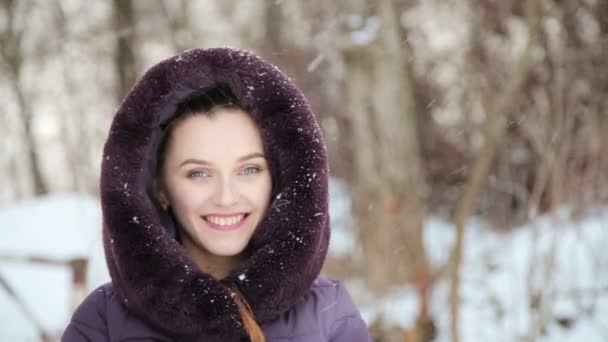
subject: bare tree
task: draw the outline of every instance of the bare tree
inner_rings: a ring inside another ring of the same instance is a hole
[[[16,21],[15,18],[26,16],[31,9],[31,2],[19,2],[12,0],[2,0],[2,7],[6,21],[5,31],[0,34],[0,52],[3,64],[6,66],[6,74],[12,90],[16,97],[19,108],[21,112],[21,120],[26,158],[29,164],[34,191],[34,195],[40,195],[48,193],[49,189],[41,169],[40,161],[38,157],[36,140],[32,128],[32,122],[34,118],[31,101],[22,84],[22,72],[25,59],[22,48],[23,37],[25,33],[25,21]],[[19,4],[23,4],[24,8],[19,8]]]
[[[500,96],[491,101],[486,109],[487,125],[484,145],[472,168],[471,174],[455,213],[454,222],[457,230],[456,241],[450,260],[453,264],[450,285],[450,311],[451,315],[450,328],[453,342],[460,342],[460,326],[459,319],[460,297],[459,293],[461,267],[464,250],[464,238],[466,222],[473,212],[477,200],[487,176],[491,163],[504,138],[506,123],[507,122],[505,113],[510,109],[510,105],[515,101],[522,85],[528,76],[528,72],[532,64],[532,50],[537,42],[537,38],[540,22],[537,6],[535,0],[529,0],[526,4],[527,17],[530,34],[528,43],[520,58],[514,66],[511,75]]]
[[[164,0],[159,0],[158,5],[167,23],[169,34],[171,38],[171,41],[175,51],[183,51],[192,47],[192,35],[186,35],[186,33],[192,30],[191,26],[190,17],[189,17],[191,2],[183,0],[170,2],[175,6],[177,3],[177,8],[173,12],[168,2]]]
[[[386,0],[379,3],[377,9],[381,27],[376,40],[368,47],[357,46],[343,47],[346,75],[345,81],[352,127],[355,172],[353,176],[352,189],[354,211],[365,256],[365,275],[369,286],[378,293],[383,293],[390,287],[410,283],[414,284],[420,293],[420,309],[417,324],[424,324],[428,319],[428,300],[431,277],[423,241],[423,220],[426,211],[425,198],[426,187],[421,162],[418,134],[418,120],[407,51],[402,43],[406,38],[406,33],[399,23],[398,17],[400,12],[394,1]]]
[[[118,77],[118,85],[116,88],[116,97],[119,102],[123,98],[134,83],[137,76],[137,67],[135,54],[133,49],[135,48],[135,29],[134,8],[132,0],[113,0],[112,2],[114,13],[114,26],[116,33],[116,53],[115,58],[116,74]]]

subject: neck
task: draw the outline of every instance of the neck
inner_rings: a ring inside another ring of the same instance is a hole
[[[244,253],[232,256],[221,256],[210,253],[196,244],[189,238],[187,234],[181,234],[182,243],[187,252],[197,265],[200,270],[211,275],[219,281],[229,275],[232,270],[242,262],[244,261]]]

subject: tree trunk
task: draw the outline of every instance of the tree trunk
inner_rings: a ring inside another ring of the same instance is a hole
[[[8,67],[8,77],[10,84],[17,99],[18,106],[21,111],[23,133],[25,152],[25,158],[28,162],[30,168],[33,186],[33,192],[35,196],[46,194],[49,190],[41,170],[40,160],[38,158],[36,142],[32,129],[33,111],[32,113],[31,99],[27,98],[21,83],[21,74],[23,62],[23,57],[21,48],[24,26],[18,28],[19,24],[14,22],[15,14],[17,10],[17,2],[13,1],[2,2],[6,16],[6,22],[5,30],[0,38],[0,52],[5,63]],[[26,7],[25,12],[30,11]]]
[[[526,6],[528,23],[531,34],[527,46],[515,65],[505,86],[500,91],[500,95],[485,108],[487,120],[485,139],[484,145],[475,162],[454,216],[454,224],[456,228],[456,241],[449,260],[452,264],[449,294],[450,318],[450,329],[453,342],[460,342],[460,322],[459,318],[460,306],[460,274],[465,247],[464,242],[466,222],[473,212],[475,205],[485,183],[491,163],[504,138],[507,120],[507,112],[515,101],[521,86],[527,77],[532,61],[531,53],[537,38],[539,18],[534,0],[528,0]]]
[[[401,46],[404,34],[397,20],[397,12],[392,1],[382,1],[379,6],[379,15],[382,21],[382,29],[372,47],[352,47],[344,52],[346,68],[346,82],[350,113],[352,117],[355,173],[353,185],[353,202],[366,262],[366,273],[368,284],[375,291],[382,293],[391,286],[414,281],[429,270],[423,243],[422,225],[425,210],[423,194],[425,192],[417,134],[417,121],[405,50]]]
[[[115,63],[118,80],[116,92],[116,98],[119,101],[126,95],[136,79],[137,67],[134,52],[134,47],[135,25],[133,12],[134,12],[132,0],[113,0],[114,22],[116,33],[116,49]]]

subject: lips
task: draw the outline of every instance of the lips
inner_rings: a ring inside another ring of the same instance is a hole
[[[212,229],[220,231],[233,231],[241,228],[245,223],[249,215],[248,213],[240,213],[242,214],[230,215],[212,215],[202,216],[203,219],[208,226]]]

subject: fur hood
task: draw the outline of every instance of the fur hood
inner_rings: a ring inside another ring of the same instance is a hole
[[[273,179],[273,196],[267,212],[254,233],[250,244],[251,256],[227,277],[244,295],[259,322],[272,319],[289,309],[305,295],[319,274],[326,256],[330,232],[328,205],[328,167],[326,149],[320,128],[305,97],[292,81],[275,66],[247,51],[224,48],[189,50],[159,63],[150,68],[132,88],[120,105],[111,125],[109,135],[104,147],[100,186],[103,217],[103,237],[106,259],[114,288],[126,307],[137,316],[160,329],[177,336],[237,333],[245,337],[237,307],[218,280],[200,270],[175,238],[175,222],[170,215],[161,210],[153,195],[152,180],[156,164],[155,155],[161,135],[161,127],[171,119],[178,103],[193,93],[219,86],[229,87],[243,109],[250,114],[260,129]]]

